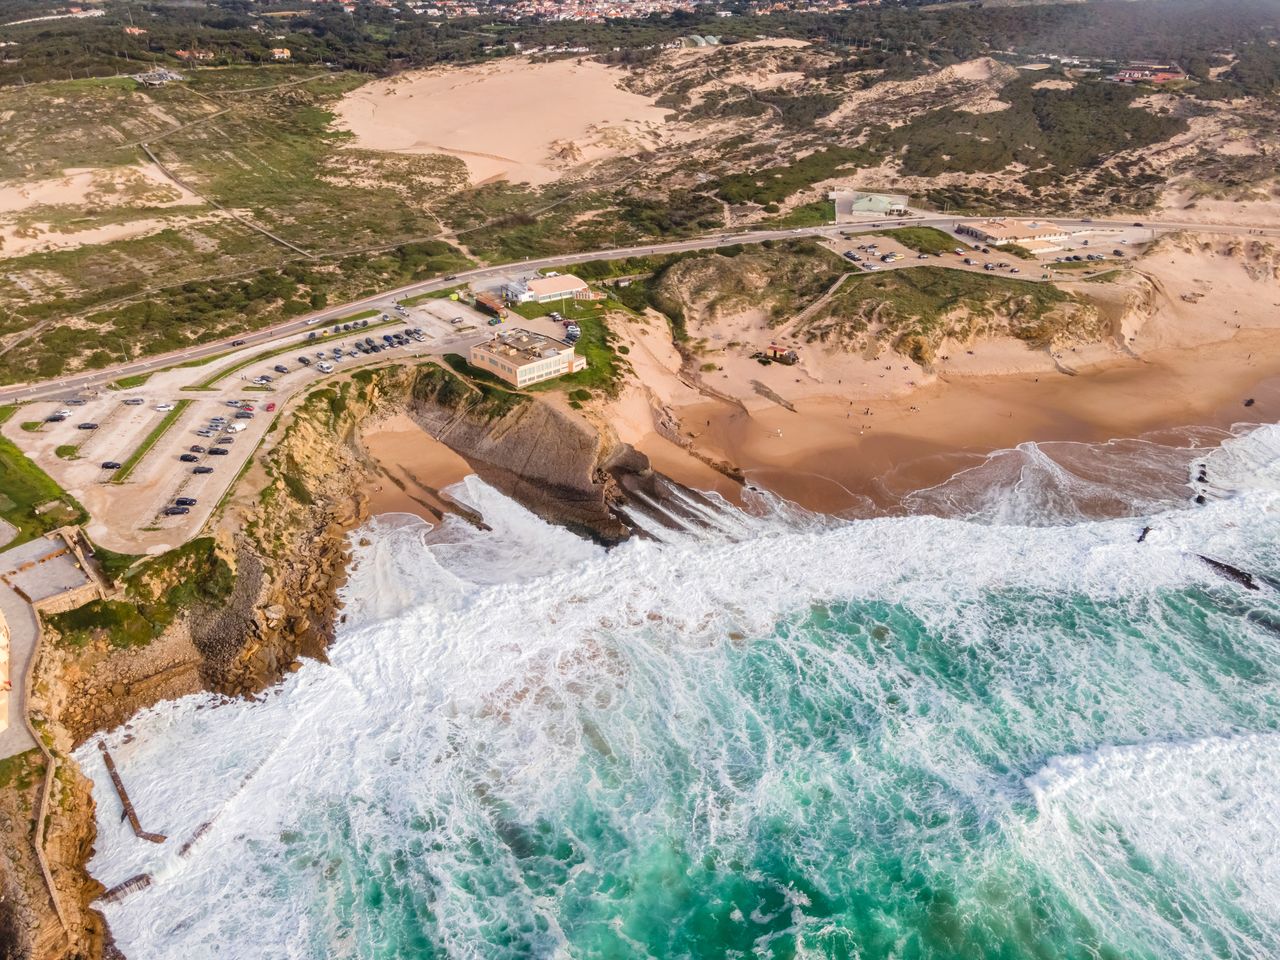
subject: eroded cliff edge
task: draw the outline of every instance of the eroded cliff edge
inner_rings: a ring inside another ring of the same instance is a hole
[[[11,839],[0,867],[7,905],[5,943],[12,957],[67,958],[118,956],[102,917],[92,906],[104,890],[85,870],[95,838],[93,793],[68,753],[79,745],[161,700],[206,691],[227,696],[255,696],[309,658],[322,658],[342,613],[337,595],[348,559],[347,534],[369,517],[369,489],[385,479],[361,445],[361,431],[387,417],[403,413],[462,456],[478,475],[543,518],[608,545],[633,534],[624,514],[630,490],[661,494],[646,459],[587,420],[549,401],[466,380],[440,366],[430,363],[356,372],[306,395],[285,412],[203,538],[164,562],[142,559],[114,571],[120,603],[150,615],[156,606],[181,596],[185,603],[154,639],[134,644],[104,626],[68,635],[49,625],[34,679],[31,713],[57,762],[42,835],[65,930],[39,873],[29,827],[43,770],[24,771],[20,781],[0,796],[0,823],[8,824]]]

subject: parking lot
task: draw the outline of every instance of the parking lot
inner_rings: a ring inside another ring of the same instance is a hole
[[[397,310],[388,302],[385,322],[380,315],[344,328],[322,327],[219,357],[205,365],[173,368],[154,374],[145,385],[127,390],[105,390],[26,404],[0,429],[89,511],[88,534],[101,547],[125,553],[159,552],[184,542],[200,530],[290,400],[321,379],[358,367],[381,365],[401,357],[466,352],[470,344],[490,335],[486,317],[464,305],[444,298]],[[184,513],[173,509],[180,497],[192,500]],[[166,417],[177,415],[157,438]],[[406,329],[418,329],[416,337],[406,336]],[[121,464],[127,471],[102,464]],[[149,441],[154,445],[135,456]]]

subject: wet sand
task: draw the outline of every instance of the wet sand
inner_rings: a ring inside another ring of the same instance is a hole
[[[375,425],[361,434],[361,444],[381,469],[384,475],[377,486],[368,491],[371,514],[406,513],[418,516],[432,523],[438,523],[444,513],[452,511],[452,503],[439,492],[473,472],[465,460],[420,427],[408,415],[400,414]]]
[[[1263,332],[1191,350],[1165,351],[1148,361],[1114,364],[1073,377],[1062,374],[945,378],[905,395],[873,400],[829,396],[797,401],[794,412],[779,406],[751,410],[714,400],[680,407],[678,413],[693,447],[704,455],[737,465],[749,481],[814,510],[832,513],[890,508],[908,493],[940,483],[959,471],[983,461],[990,453],[1031,441],[1101,442],[1183,427],[1229,428],[1235,423],[1280,421],[1280,354],[1273,334]],[[705,482],[707,467],[675,444],[664,440],[662,470],[693,487]],[[653,455],[647,441],[637,445]]]

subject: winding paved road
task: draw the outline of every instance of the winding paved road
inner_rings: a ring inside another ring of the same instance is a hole
[[[356,311],[414,295],[441,290],[457,284],[495,282],[516,273],[563,266],[593,260],[675,253],[804,236],[818,238],[837,236],[843,231],[865,231],[900,225],[931,226],[953,233],[956,225],[975,218],[953,216],[921,216],[860,223],[842,223],[810,228],[756,230],[708,235],[686,240],[597,250],[478,267],[452,275],[395,288],[370,297],[332,307],[244,335],[120,364],[106,369],[66,376],[34,384],[0,389],[0,404],[58,397],[68,391],[92,389],[128,376],[153,372],[190,360],[213,356],[230,350],[234,338],[248,346],[265,344],[327,322],[335,321]],[[1280,229],[1262,229],[1245,226],[1146,220],[1140,225],[1154,232],[1189,230],[1222,234],[1280,236]],[[1135,222],[1120,220],[1053,219],[1056,224],[1083,229],[1134,228]]]

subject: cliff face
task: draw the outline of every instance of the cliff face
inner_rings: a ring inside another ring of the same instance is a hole
[[[141,646],[120,648],[105,633],[65,639],[50,630],[41,656],[31,709],[59,761],[43,843],[68,928],[65,935],[36,868],[30,830],[37,776],[22,790],[0,794],[0,826],[10,825],[17,856],[0,860],[0,885],[11,894],[0,906],[0,944],[11,956],[66,959],[117,956],[102,918],[91,906],[103,888],[84,871],[96,835],[91,787],[67,755],[75,746],[161,700],[209,689],[232,696],[254,694],[300,666],[300,656],[323,658],[341,608],[335,594],[345,575],[347,533],[369,516],[365,488],[378,473],[358,443],[358,428],[382,417],[404,412],[464,457],[478,474],[546,519],[608,544],[631,535],[622,513],[629,491],[643,488],[657,497],[647,459],[584,421],[534,398],[469,383],[435,365],[362,371],[309,394],[280,422],[278,440],[256,458],[214,529],[213,555],[234,570],[234,588],[219,603],[190,606],[160,636]],[[148,585],[158,594],[182,579],[185,566],[147,568]]]
[[[545,519],[608,545],[626,539],[632,531],[618,514],[625,501],[624,482],[649,475],[648,458],[584,421],[535,398],[507,393],[499,389],[473,386],[440,367],[420,367],[413,380],[408,409],[415,421],[466,459],[482,478]]]

